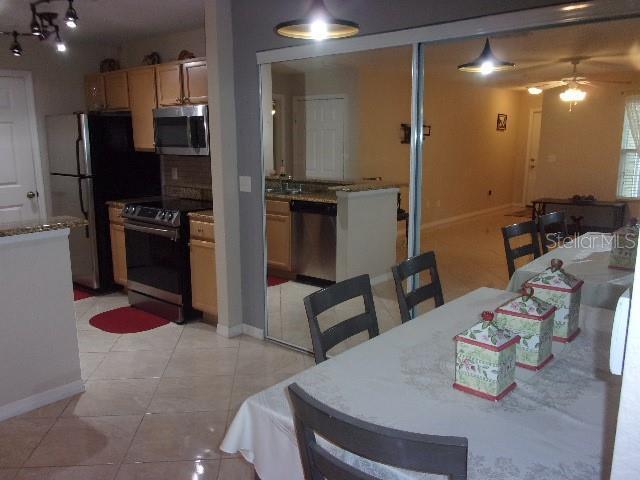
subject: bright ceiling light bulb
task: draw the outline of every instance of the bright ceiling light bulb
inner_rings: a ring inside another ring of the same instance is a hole
[[[528,93],[532,95],[538,95],[542,93],[543,91],[540,87],[532,86],[527,89]]]
[[[483,75],[488,75],[495,71],[495,66],[493,62],[491,61],[484,61],[481,65],[480,69],[480,73]]]
[[[73,6],[73,0],[69,0],[69,6],[65,14],[65,18],[64,19],[67,26],[68,27],[74,29],[78,26],[77,25],[78,16]]]
[[[62,53],[67,51],[67,47],[66,47],[65,43],[60,40],[56,41],[56,49],[57,51]]]
[[[585,99],[587,94],[586,91],[580,89],[576,87],[571,87],[560,93],[560,99],[565,102],[579,102]]]
[[[327,22],[321,19],[316,19],[311,23],[310,27],[310,31],[313,39],[318,41],[325,40],[328,36],[328,26]]]

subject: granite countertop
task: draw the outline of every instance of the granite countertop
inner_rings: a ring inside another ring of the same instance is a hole
[[[213,210],[205,210],[203,211],[189,212],[188,215],[189,218],[197,221],[211,222],[210,223],[214,222],[214,215]]]
[[[6,237],[40,232],[64,229],[69,228],[76,228],[85,226],[89,223],[85,220],[80,218],[67,216],[59,216],[42,219],[29,221],[0,224],[0,237]]]
[[[273,200],[288,201],[295,200],[308,201],[322,203],[337,203],[337,197],[335,191],[328,191],[310,192],[304,192],[297,194],[292,194],[268,192],[265,196],[267,200]]]

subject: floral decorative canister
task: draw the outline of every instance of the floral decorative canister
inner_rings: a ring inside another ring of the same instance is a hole
[[[612,243],[612,247],[609,260],[609,267],[619,269],[629,270],[633,271],[635,267],[640,227],[636,218],[631,218],[629,225],[616,230],[613,234]]]
[[[493,312],[483,312],[482,316],[483,320],[455,337],[456,345],[456,358],[455,381],[453,385],[455,389],[493,401],[498,401],[516,387],[515,378],[516,346],[521,337],[499,328],[492,321],[494,317]]]
[[[516,365],[529,370],[540,370],[553,358],[552,351],[552,340],[556,307],[534,296],[534,289],[526,288],[521,296],[515,298],[505,303],[496,309],[496,317],[494,322],[498,327],[519,335],[521,339],[516,348]]]
[[[553,331],[553,340],[564,343],[572,341],[579,333],[579,314],[581,295],[581,289],[584,282],[562,269],[563,262],[558,259],[553,259],[549,268],[525,282],[524,286],[534,288],[538,298],[556,307]]]

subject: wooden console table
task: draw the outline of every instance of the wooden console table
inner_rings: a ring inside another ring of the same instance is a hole
[[[572,199],[548,198],[539,198],[532,202],[533,207],[532,218],[535,222],[537,216],[555,211],[565,211],[570,232],[573,233],[583,234],[589,231],[604,232],[612,232],[624,225],[627,205],[626,202],[610,201],[577,202]]]

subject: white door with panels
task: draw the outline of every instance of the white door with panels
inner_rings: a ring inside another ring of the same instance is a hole
[[[39,203],[37,186],[35,162],[36,158],[35,135],[31,91],[28,75],[20,72],[13,72],[4,73],[0,70],[0,223],[31,220],[39,217]]]
[[[525,205],[530,205],[536,196],[536,169],[539,158],[539,152],[542,110],[532,110],[530,114],[529,131],[528,135],[527,156],[525,170],[524,195],[524,201]]]
[[[310,97],[300,97],[295,99],[294,127],[296,161],[302,162],[307,178],[338,180],[344,179],[345,150],[345,112],[346,98],[342,96]]]

